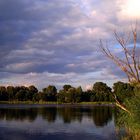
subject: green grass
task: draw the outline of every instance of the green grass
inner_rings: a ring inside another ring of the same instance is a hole
[[[114,103],[112,102],[85,102],[73,103],[69,103],[55,102],[57,101],[54,102],[50,101],[52,102],[41,101],[37,102],[31,101],[0,101],[0,104],[54,104],[52,105],[57,104],[70,104],[68,105],[72,104],[75,105],[73,104],[80,105],[114,105]]]
[[[115,103],[111,102],[81,102],[78,104],[84,104],[89,105],[87,104],[92,105],[92,104],[99,105],[115,105]]]
[[[41,101],[37,102],[31,101],[0,101],[0,104],[59,104],[56,102],[49,102]]]
[[[131,115],[125,112],[120,110],[118,118],[118,124],[120,127],[123,123],[123,125],[126,129],[128,135],[120,140],[140,140],[140,93],[139,95],[140,91],[138,90],[136,95],[130,99],[128,99],[124,101],[125,106],[128,108],[131,113]]]

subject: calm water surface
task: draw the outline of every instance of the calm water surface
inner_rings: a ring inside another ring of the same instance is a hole
[[[114,107],[108,106],[74,106],[54,105],[0,105],[0,140],[117,140],[116,131],[115,132],[114,114],[115,110]]]

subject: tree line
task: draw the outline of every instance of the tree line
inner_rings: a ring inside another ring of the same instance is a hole
[[[135,87],[128,83],[118,82],[114,83],[113,88],[112,90],[106,83],[100,82],[96,82],[93,86],[91,90],[83,91],[81,87],[82,86],[77,87],[77,88],[70,85],[64,85],[62,89],[58,91],[56,87],[54,85],[50,85],[47,87],[42,89],[42,91],[39,91],[34,85],[28,86],[30,87],[20,86],[15,86],[17,87],[12,86],[4,87],[5,86],[0,86],[0,101],[31,101],[36,102],[45,101],[49,102],[50,101],[66,103],[70,103],[89,102],[114,102],[114,98],[116,98],[121,102],[123,102],[124,99],[129,98],[133,96],[136,89],[135,88]]]

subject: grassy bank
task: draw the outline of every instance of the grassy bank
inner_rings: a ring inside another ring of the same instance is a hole
[[[52,103],[52,105],[57,104],[63,104],[66,105],[64,104],[68,105],[66,104],[71,105],[115,105],[115,103],[111,102],[87,102],[73,103],[69,103],[55,102],[49,102],[41,101],[37,102],[29,101],[0,101],[0,104],[41,104],[39,105],[43,104],[47,104],[51,105]]]

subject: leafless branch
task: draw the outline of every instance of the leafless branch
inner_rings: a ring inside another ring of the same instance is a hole
[[[135,82],[133,81],[140,83],[140,61],[138,57],[136,56],[137,40],[137,26],[136,24],[135,28],[132,28],[133,42],[133,46],[132,51],[127,47],[130,40],[130,33],[127,34],[126,39],[125,36],[122,37],[121,38],[115,30],[114,33],[115,38],[119,44],[123,51],[125,59],[121,59],[121,58],[113,54],[110,50],[107,43],[106,44],[105,46],[102,41],[103,40],[100,40],[100,44],[99,46],[102,52],[109,58],[127,75],[129,82]]]

